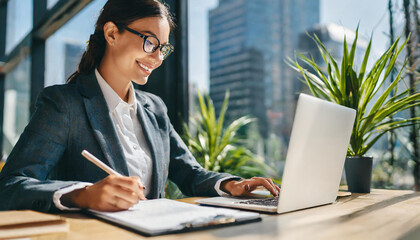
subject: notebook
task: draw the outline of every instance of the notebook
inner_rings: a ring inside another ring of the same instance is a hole
[[[196,202],[204,205],[230,207],[266,212],[283,213],[328,204],[332,203],[336,200],[347,151],[356,114],[355,110],[304,94],[300,94],[298,101],[282,179],[281,192],[278,197],[268,198],[250,198],[220,197],[197,200]]]
[[[234,210],[230,209],[218,208],[200,206],[167,199],[155,199],[153,200],[141,201],[136,205],[126,211],[114,212],[104,212],[92,210],[86,210],[88,213],[117,225],[137,232],[147,236],[152,236],[198,230],[217,227],[260,221],[261,219],[259,213]]]

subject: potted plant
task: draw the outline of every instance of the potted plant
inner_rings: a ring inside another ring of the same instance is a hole
[[[393,129],[419,124],[420,117],[405,119],[393,117],[396,113],[420,105],[420,92],[411,93],[410,89],[398,90],[406,64],[406,59],[399,69],[396,78],[386,82],[393,68],[397,68],[396,63],[398,56],[403,49],[407,41],[398,47],[399,38],[386,50],[369,71],[366,70],[371,48],[372,38],[371,38],[365,51],[358,73],[355,64],[355,55],[358,36],[358,27],[350,50],[344,36],[343,53],[340,66],[316,35],[310,36],[314,41],[326,67],[322,68],[312,56],[308,57],[302,54],[297,54],[297,60],[288,59],[289,65],[302,75],[306,84],[314,96],[355,109],[357,112],[345,165],[345,170],[349,191],[366,193],[370,192],[370,187],[372,167],[372,158],[366,155],[369,149],[387,132]]]
[[[243,144],[246,137],[239,135],[238,131],[247,125],[255,121],[255,119],[245,116],[239,118],[233,121],[228,125],[224,127],[225,119],[225,114],[228,108],[229,92],[226,93],[218,118],[217,119],[213,102],[207,94],[204,98],[199,91],[198,96],[200,111],[195,115],[190,117],[191,131],[187,123],[183,124],[183,133],[181,137],[199,164],[204,168],[211,171],[220,172],[225,172],[245,178],[250,178],[256,176],[264,176],[273,177],[276,183],[280,184],[276,173],[272,168],[265,164],[263,160],[248,149]],[[167,198],[175,199],[184,197],[174,183],[168,181],[166,192]]]
[[[241,136],[237,133],[240,129],[255,121],[255,119],[245,116],[236,119],[226,126],[224,126],[225,120],[225,114],[228,108],[229,92],[226,92],[225,98],[220,111],[218,119],[216,116],[215,109],[212,101],[208,95],[204,98],[199,91],[198,96],[200,109],[200,113],[190,119],[190,123],[195,131],[190,131],[187,124],[184,122],[184,133],[182,137],[191,152],[199,163],[207,170],[219,172],[225,172],[245,178],[249,178],[254,176],[277,175],[270,167],[265,164],[263,160],[247,149],[243,144],[247,136]]]

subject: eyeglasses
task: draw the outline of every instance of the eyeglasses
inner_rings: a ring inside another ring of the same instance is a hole
[[[142,38],[143,38],[143,50],[147,53],[154,53],[158,48],[163,56],[163,59],[165,59],[173,52],[174,48],[171,44],[160,44],[160,43],[159,39],[154,36],[147,36],[140,33],[128,27],[125,27],[125,29],[134,34]]]

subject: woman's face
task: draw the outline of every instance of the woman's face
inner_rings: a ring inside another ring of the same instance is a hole
[[[143,49],[143,38],[126,30],[121,33],[118,33],[112,46],[111,47],[112,56],[111,61],[113,61],[114,71],[118,72],[119,75],[125,79],[128,79],[138,84],[142,85],[146,84],[149,76],[153,70],[157,68],[162,64],[163,58],[159,48],[153,53],[146,53]],[[160,44],[168,43],[169,39],[170,29],[168,21],[164,18],[158,17],[149,17],[137,20],[128,25],[128,27],[146,36],[155,36],[160,42]]]

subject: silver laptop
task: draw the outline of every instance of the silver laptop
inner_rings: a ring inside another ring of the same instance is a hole
[[[355,110],[304,94],[300,94],[298,101],[284,170],[282,179],[281,192],[278,197],[270,198],[251,198],[219,197],[196,200],[196,202],[205,205],[229,207],[267,212],[283,213],[333,203],[336,199],[352,130],[356,114]]]

